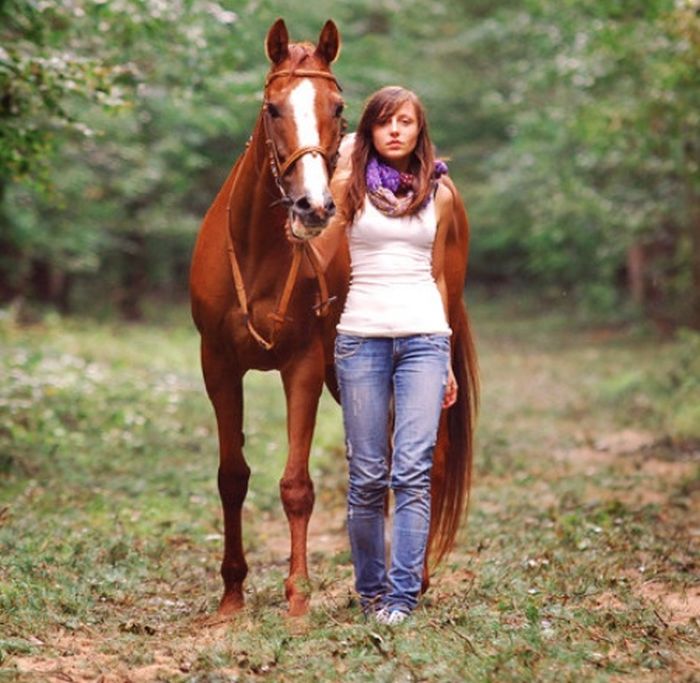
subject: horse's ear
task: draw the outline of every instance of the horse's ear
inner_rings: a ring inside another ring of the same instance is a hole
[[[340,36],[336,25],[330,18],[325,24],[320,34],[318,44],[315,53],[327,63],[330,64],[337,58],[340,50]]]
[[[273,64],[278,64],[288,56],[289,35],[283,18],[278,18],[268,31],[265,44],[265,51],[268,58]]]

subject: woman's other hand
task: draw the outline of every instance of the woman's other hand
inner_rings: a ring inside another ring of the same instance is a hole
[[[446,409],[452,406],[456,402],[457,398],[458,385],[453,371],[451,365],[449,366],[447,382],[444,396],[441,408]]]

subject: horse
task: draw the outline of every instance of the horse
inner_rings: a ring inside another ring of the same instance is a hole
[[[327,20],[316,44],[290,42],[285,22],[279,18],[266,33],[265,50],[271,65],[265,81],[263,103],[251,137],[206,214],[194,248],[190,274],[191,313],[201,338],[201,361],[205,386],[216,416],[219,442],[218,486],[224,517],[224,552],[221,568],[224,589],[217,614],[229,616],[244,607],[243,584],[248,571],[242,540],[242,510],[251,471],[243,455],[243,376],[249,369],[280,371],[286,400],[288,452],[279,492],[290,530],[291,552],[285,590],[290,617],[307,613],[310,599],[307,557],[307,529],[315,498],[308,463],[319,398],[325,384],[339,401],[333,363],[335,330],[348,288],[350,273],[347,245],[336,250],[323,267],[310,243],[326,228],[336,209],[329,186],[344,128],[342,90],[331,69],[340,49],[340,37],[335,23]],[[468,493],[471,464],[471,436],[475,393],[473,348],[461,297],[465,271],[468,227],[463,209],[447,248],[454,259],[448,279],[457,344],[455,372],[463,390],[457,403],[444,418],[436,451],[434,514],[430,540],[437,556],[444,555],[452,545]],[[289,230],[299,239],[291,241],[285,231]]]

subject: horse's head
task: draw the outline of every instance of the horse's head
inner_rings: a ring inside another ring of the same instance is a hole
[[[272,64],[266,83],[262,115],[267,143],[270,150],[272,169],[284,201],[289,205],[292,231],[299,238],[308,239],[320,233],[335,212],[335,207],[329,188],[329,181],[342,133],[343,121],[343,101],[338,84],[330,69],[330,65],[338,55],[340,44],[338,29],[332,20],[327,21],[321,32],[316,46],[309,43],[290,43],[284,20],[278,19],[269,30],[266,40],[266,53]]]

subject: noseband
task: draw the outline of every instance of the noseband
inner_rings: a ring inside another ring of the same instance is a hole
[[[326,165],[329,177],[332,175],[337,161],[338,153],[337,148],[331,157],[326,149],[320,146],[308,146],[300,147],[290,154],[283,163],[280,159],[279,154],[271,132],[269,112],[263,111],[263,124],[265,136],[265,143],[268,149],[270,166],[275,183],[282,197],[276,203],[281,203],[289,207],[294,203],[283,187],[283,179],[294,164],[302,157],[308,154],[320,154]],[[323,78],[333,81],[339,91],[343,91],[337,79],[332,73],[318,70],[295,69],[297,70],[283,70],[268,75],[265,84],[265,92],[273,80],[280,77]],[[341,119],[341,137],[343,132],[343,119]],[[267,105],[267,97],[264,101]]]

